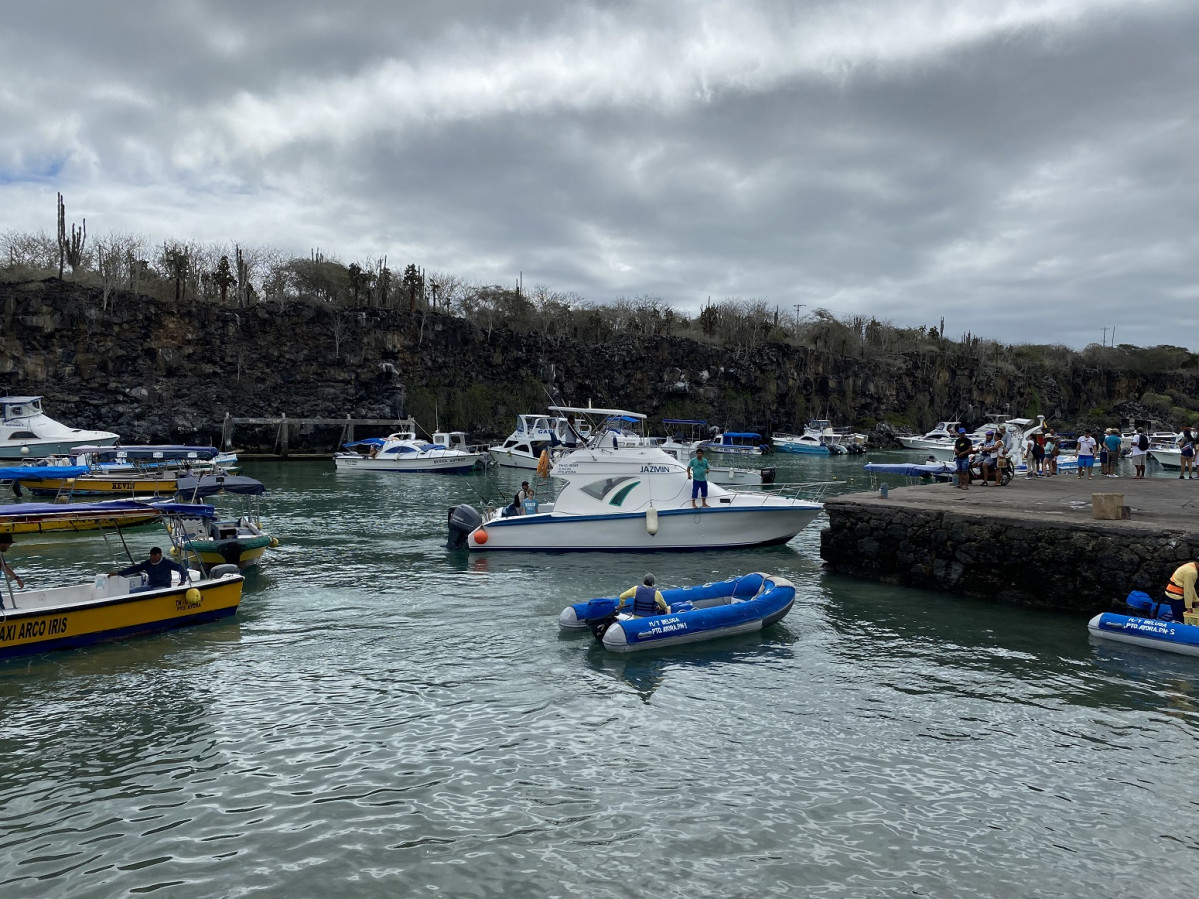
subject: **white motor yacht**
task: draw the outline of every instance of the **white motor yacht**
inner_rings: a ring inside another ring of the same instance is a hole
[[[461,473],[473,469],[487,454],[481,451],[473,451],[466,447],[464,432],[438,432],[433,435],[433,443],[420,440],[416,437],[415,422],[409,420],[403,429],[383,438],[370,438],[343,445],[346,451],[333,454],[336,470],[413,472]]]
[[[69,454],[73,448],[84,445],[113,446],[120,436],[112,432],[71,428],[46,416],[42,410],[42,396],[11,396],[0,398],[0,459],[16,459],[43,458],[54,455]]]
[[[566,482],[552,503],[539,503],[536,513],[503,517],[492,513],[485,519],[469,506],[457,506],[450,515],[450,546],[475,551],[626,551],[742,548],[786,543],[813,521],[823,508],[820,503],[765,494],[732,492],[710,482],[707,507],[693,508],[686,464],[649,444],[623,445],[614,433],[597,430],[588,445],[560,458],[550,474]],[[620,411],[556,407],[550,411],[578,414],[625,416],[644,420],[644,415]]]

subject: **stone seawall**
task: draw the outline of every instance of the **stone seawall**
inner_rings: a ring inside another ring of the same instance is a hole
[[[1199,534],[1195,526],[1194,503],[1187,496],[1176,506],[1169,496],[1179,488],[1152,481],[1138,481],[1132,521],[1093,521],[1088,493],[1081,499],[1083,486],[1061,483],[1069,495],[1055,500],[1038,481],[1035,488],[1025,485],[960,492],[945,486],[892,489],[888,500],[869,493],[835,498],[824,503],[830,524],[821,534],[821,553],[830,571],[899,585],[950,592],[1035,607],[1052,607],[1088,613],[1106,610],[1136,589],[1158,597],[1175,567],[1199,553]],[[1030,500],[1020,511],[999,499],[1022,495]],[[1155,514],[1154,508],[1164,502],[1166,510]]]

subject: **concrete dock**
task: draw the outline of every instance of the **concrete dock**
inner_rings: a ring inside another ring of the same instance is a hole
[[[945,591],[1032,606],[1059,607],[1087,613],[1107,609],[1136,588],[1158,597],[1175,566],[1199,554],[1199,481],[1162,477],[1139,480],[1131,477],[1078,479],[1072,472],[1049,478],[1015,479],[1006,487],[972,485],[969,490],[955,489],[950,483],[892,487],[886,499],[876,491],[829,498],[824,502],[830,523],[821,536],[821,553],[830,571],[898,584]],[[1099,506],[1127,505],[1127,519],[1095,519],[1095,496],[1105,494],[1122,494],[1122,501],[1099,499]]]

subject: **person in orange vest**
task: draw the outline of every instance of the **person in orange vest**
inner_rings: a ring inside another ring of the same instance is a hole
[[[1175,620],[1182,623],[1184,612],[1191,612],[1198,601],[1196,591],[1196,582],[1199,575],[1199,559],[1185,563],[1178,567],[1172,575],[1166,587],[1164,600],[1170,605]]]

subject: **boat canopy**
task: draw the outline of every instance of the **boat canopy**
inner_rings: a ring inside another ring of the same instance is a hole
[[[122,511],[157,511],[158,507],[141,501],[122,499],[91,503],[19,503],[0,506],[0,518],[27,518],[40,515],[73,516],[84,517]]]
[[[91,470],[88,466],[66,466],[42,465],[32,466],[0,467],[0,480],[13,480],[24,481],[71,478],[89,474]]]
[[[760,440],[762,439],[760,434],[752,432],[726,432],[721,435],[727,442],[732,439],[745,439]]]
[[[695,426],[704,426],[707,424],[706,420],[678,419],[665,418],[661,420],[663,425],[668,425],[677,424]]]
[[[190,476],[177,479],[177,493],[179,497],[189,497],[193,499],[215,495],[223,492],[242,495],[261,495],[265,493],[265,486],[258,480],[244,476],[222,475],[207,475],[200,477]]]
[[[343,448],[352,448],[360,446],[366,446],[379,447],[383,446],[386,441],[382,438],[376,437],[372,437],[348,443],[342,444]]]

